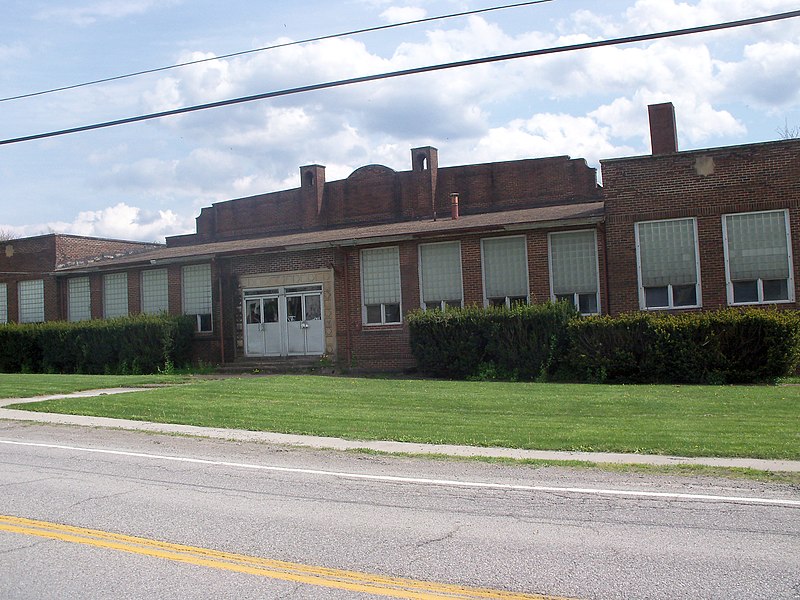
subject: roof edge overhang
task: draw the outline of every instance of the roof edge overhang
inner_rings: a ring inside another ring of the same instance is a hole
[[[339,239],[314,241],[302,243],[292,243],[269,246],[268,239],[254,240],[251,247],[224,248],[226,242],[209,243],[208,246],[224,246],[217,249],[211,249],[207,252],[197,253],[201,248],[189,246],[185,247],[191,254],[159,258],[146,256],[130,257],[124,263],[108,263],[66,268],[55,272],[55,276],[64,276],[126,270],[132,268],[157,267],[178,264],[188,264],[224,258],[285,252],[297,252],[336,248],[346,248],[441,238],[451,238],[461,236],[571,227],[590,226],[604,222],[605,216],[601,213],[596,215],[568,217],[511,223],[467,224],[461,226],[432,228],[428,230],[370,235],[362,237],[343,237]],[[442,219],[439,223],[443,224],[459,223],[450,219]]]

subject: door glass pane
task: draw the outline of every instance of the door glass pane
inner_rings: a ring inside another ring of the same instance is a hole
[[[260,300],[248,300],[246,309],[247,311],[247,324],[261,324],[260,304]]]
[[[321,320],[321,299],[320,295],[307,295],[305,298],[305,320]]]
[[[293,322],[294,321],[301,322],[303,317],[302,306],[302,296],[290,296],[286,298],[287,312],[287,321]]]
[[[278,323],[278,298],[265,298],[263,302],[264,306],[264,310],[263,321],[266,323]]]

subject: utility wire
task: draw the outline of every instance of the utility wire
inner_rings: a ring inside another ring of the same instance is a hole
[[[337,38],[362,34],[429,22],[449,19],[508,9],[523,7],[551,2],[555,0],[533,0],[529,1],[449,14],[354,30],[347,32],[323,35],[296,41],[288,42],[201,59],[194,60],[167,66],[149,69],[55,88],[8,97],[0,98],[0,102],[22,99],[104,83],[145,75],[198,64],[211,61],[224,59],[297,45]]]
[[[292,88],[159,112],[61,130],[8,139],[0,141],[0,145],[5,145],[87,131],[172,116],[266,99],[363,83],[443,70],[538,56],[654,40],[735,28],[800,17],[800,10],[741,20],[697,27],[596,41],[583,43],[466,60],[359,77]]]

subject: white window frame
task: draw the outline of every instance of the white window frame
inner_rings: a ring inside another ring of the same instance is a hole
[[[202,263],[202,264],[188,265],[182,267],[181,276],[182,310],[184,315],[192,315],[196,317],[196,331],[200,333],[213,333],[213,291],[211,263]],[[206,292],[203,298],[198,301],[200,294],[195,299],[195,292]],[[197,278],[194,282],[189,280]]]
[[[159,314],[169,312],[168,270],[165,268],[160,269],[149,269],[141,271],[141,310],[142,314]]]
[[[366,326],[370,327],[388,325],[402,325],[403,319],[402,288],[399,246],[383,246],[376,248],[362,249],[360,253],[360,272],[362,315],[362,323]],[[376,251],[385,251],[387,250],[394,250],[396,257],[396,271],[398,295],[399,297],[397,302],[374,303],[367,305],[366,299],[365,282],[365,262],[364,258],[365,254]],[[368,321],[368,307],[380,307],[381,321]],[[392,307],[397,305],[398,309],[398,320],[388,320],[387,313],[387,307]]]
[[[88,276],[82,277],[74,277],[67,280],[68,295],[67,300],[67,317],[68,321],[73,322],[82,321],[91,319],[91,295],[90,280]]]
[[[35,280],[27,280],[18,282],[18,303],[19,323],[36,323],[45,321],[44,282],[43,278]],[[36,300],[31,304],[30,299]],[[32,296],[36,294],[35,298]]]
[[[125,317],[129,315],[128,293],[128,276],[127,272],[103,274],[103,314],[105,319],[121,317]]]
[[[6,283],[0,283],[0,324],[4,324],[8,323],[8,298],[7,287],[8,287]]]
[[[724,214],[721,221],[722,229],[726,283],[727,301],[730,306],[740,306],[770,304],[780,304],[791,303],[795,301],[793,258],[789,213],[788,209],[780,209],[776,210],[752,211]],[[787,289],[787,299],[773,300],[764,300],[763,278],[756,279],[757,285],[758,300],[754,302],[734,302],[734,283],[731,279],[727,219],[731,217],[754,214],[766,214],[768,213],[782,213],[784,217],[788,266]]]
[[[702,291],[700,262],[698,229],[696,217],[682,217],[671,219],[660,219],[636,222],[634,226],[637,269],[637,280],[640,309],[645,311],[678,310],[698,308],[702,307]],[[666,284],[667,291],[668,304],[663,306],[646,306],[646,289],[643,284],[641,257],[640,225],[653,223],[672,222],[691,221],[693,234],[695,267],[695,304],[676,305],[673,284]]]
[[[518,235],[516,236],[501,236],[481,239],[481,266],[483,297],[483,302],[485,307],[490,306],[492,298],[500,298],[499,296],[490,298],[487,294],[487,287],[486,280],[487,266],[485,254],[485,244],[494,240],[500,240],[519,239],[523,241],[525,272],[525,288],[524,304],[530,304],[530,288],[529,265],[527,243],[527,235]],[[506,295],[504,298],[504,305],[510,308],[513,303],[524,297],[516,295]]]
[[[464,298],[463,289],[463,279],[462,264],[461,245],[460,241],[447,241],[441,242],[419,244],[418,249],[419,279],[420,301],[420,305],[423,310],[429,310],[428,304],[432,303],[433,301],[426,303],[424,290],[425,286],[424,279],[425,276],[423,266],[423,248],[430,248],[436,246],[456,246],[458,249],[458,263],[457,261],[458,276],[459,298],[452,298],[442,299],[438,301],[438,308],[443,311],[450,307],[463,307]],[[457,306],[451,303],[457,300],[458,302]]]
[[[563,296],[568,294],[556,294],[554,287],[553,246],[552,243],[553,238],[563,235],[576,234],[584,234],[591,233],[593,242],[594,254],[595,293],[594,291],[596,311],[591,312],[581,312],[581,314],[601,314],[600,291],[599,258],[599,253],[597,245],[597,231],[593,229],[589,230],[583,229],[581,230],[575,230],[554,232],[548,233],[548,263],[551,300],[555,302],[559,299],[557,296]],[[573,306],[580,311],[580,297],[591,294],[589,292],[571,292]]]

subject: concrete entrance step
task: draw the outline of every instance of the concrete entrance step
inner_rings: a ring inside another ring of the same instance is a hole
[[[255,358],[242,358],[217,368],[216,372],[220,374],[232,375],[239,374],[273,374],[292,373],[335,374],[335,369],[333,365],[321,361],[321,356],[301,356],[299,357],[277,357]]]

